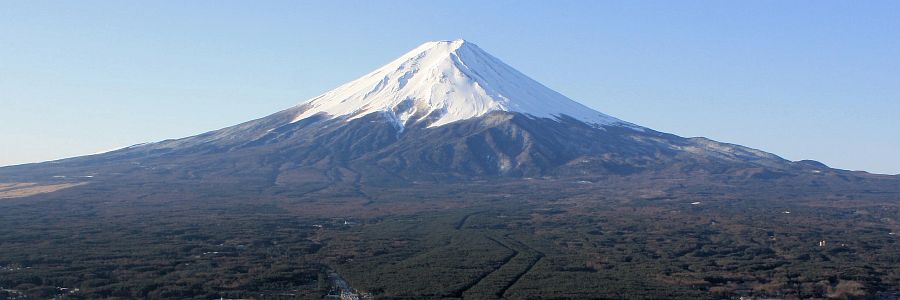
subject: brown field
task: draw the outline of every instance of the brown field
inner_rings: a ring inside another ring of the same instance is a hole
[[[43,184],[31,183],[0,183],[0,199],[5,199],[25,197],[58,191],[64,189],[87,184],[87,182],[78,182],[76,183]]]

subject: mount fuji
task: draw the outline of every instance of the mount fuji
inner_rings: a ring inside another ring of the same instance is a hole
[[[763,151],[701,138],[685,138],[657,131],[614,118],[572,100],[535,81],[467,40],[427,42],[372,72],[298,105],[259,119],[190,137],[137,145],[105,153],[50,162],[0,168],[0,180],[9,181],[87,180],[91,181],[122,180],[237,183],[257,187],[294,186],[315,182],[398,183],[506,178],[551,178],[623,176],[649,178],[706,178],[710,180],[781,180],[786,179],[821,180],[829,176],[876,176],[832,169],[813,161],[792,162]]]
[[[624,121],[582,105],[529,78],[468,41],[428,41],[374,71],[302,103],[258,119],[190,137],[147,143],[95,155],[0,168],[0,287],[0,298],[157,299],[319,299],[336,296],[363,299],[616,299],[859,298],[888,296],[898,287],[896,233],[900,231],[900,177],[834,169],[812,160],[790,161],[764,151],[703,138],[682,137]]]

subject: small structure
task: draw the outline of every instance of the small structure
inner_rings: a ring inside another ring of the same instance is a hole
[[[342,291],[341,294],[340,299],[343,300],[359,300],[360,298],[358,294],[352,292],[346,291]]]

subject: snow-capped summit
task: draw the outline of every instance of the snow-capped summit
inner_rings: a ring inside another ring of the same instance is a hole
[[[493,111],[517,112],[540,118],[558,118],[564,115],[595,125],[630,124],[596,111],[570,99],[548,88],[511,67],[470,42],[460,39],[450,41],[438,41],[426,42],[391,62],[364,76],[301,104],[294,122],[322,113],[332,118],[346,117],[350,120],[377,112],[385,113],[401,127],[422,122],[430,127],[445,125],[457,121],[481,116]]]

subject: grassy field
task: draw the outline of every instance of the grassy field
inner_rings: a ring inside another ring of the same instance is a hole
[[[84,182],[79,183],[69,183],[49,184],[27,183],[0,183],[0,199],[5,199],[27,197],[41,194],[50,193],[64,189],[79,186],[88,183]]]

